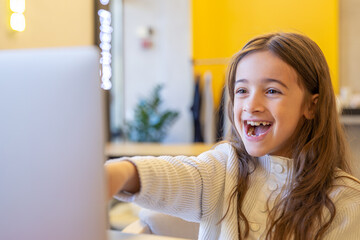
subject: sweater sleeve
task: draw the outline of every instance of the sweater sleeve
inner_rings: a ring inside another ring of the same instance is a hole
[[[189,221],[199,222],[203,216],[212,211],[223,194],[226,164],[228,157],[227,151],[230,145],[222,144],[215,148],[196,157],[188,157],[182,156],[172,157],[168,156],[156,157],[143,157],[123,158],[118,160],[128,160],[134,163],[137,168],[139,174],[141,187],[139,193],[131,195],[121,192],[117,194],[116,198],[123,201],[131,201],[143,207],[171,215],[177,216]]]
[[[336,213],[335,217],[323,239],[330,240],[335,240],[340,239],[353,240],[360,239],[360,186],[359,181],[348,175],[344,173],[342,174],[346,177],[341,177],[336,181],[337,187],[333,192],[332,196],[336,207]]]
[[[324,237],[324,240],[336,240],[341,239],[352,240],[356,240],[360,238],[360,203],[357,202],[338,210],[335,218],[328,232]]]

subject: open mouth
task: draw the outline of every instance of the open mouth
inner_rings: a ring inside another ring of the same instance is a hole
[[[260,136],[266,134],[269,130],[271,128],[272,124],[271,122],[263,121],[244,121],[245,130],[247,135],[251,137],[255,137]]]

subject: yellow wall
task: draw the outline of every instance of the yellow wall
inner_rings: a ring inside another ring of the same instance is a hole
[[[0,49],[27,48],[62,46],[90,45],[94,44],[94,1],[90,0],[68,0],[54,1],[50,0],[46,1],[42,0],[26,0],[26,8],[25,15],[27,23],[25,32],[15,32],[10,29],[9,19],[10,15],[9,4],[9,0],[0,1]]]
[[[330,67],[334,86],[337,92],[338,90],[338,0],[291,0],[224,0],[220,1],[216,0],[192,0],[193,24],[193,48],[194,68],[195,74],[203,74],[206,70],[210,70],[213,75],[213,83],[215,103],[219,103],[220,91],[224,83],[226,66],[224,58],[229,58],[235,53],[251,38],[259,34],[276,31],[296,31],[307,35],[317,43],[323,51]],[[205,59],[213,59],[212,62]]]

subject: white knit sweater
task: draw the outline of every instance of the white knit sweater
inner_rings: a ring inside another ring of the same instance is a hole
[[[118,193],[117,198],[123,201],[131,201],[141,206],[171,215],[177,216],[186,220],[200,223],[199,239],[209,240],[216,239],[227,239],[232,240],[238,238],[236,209],[238,205],[234,201],[227,216],[219,225],[218,223],[224,215],[228,206],[230,196],[237,182],[238,168],[238,161],[234,150],[230,144],[225,143],[196,157],[187,157],[183,156],[173,157],[166,156],[158,157],[143,157],[123,158],[114,161],[126,159],[131,161],[137,166],[141,183],[141,192],[130,196],[123,193]],[[254,172],[250,176],[250,186],[244,200],[243,211],[250,223],[250,234],[248,239],[264,239],[266,232],[266,225],[268,213],[266,205],[269,198],[270,210],[277,194],[285,183],[287,175],[291,172],[288,168],[290,159],[271,156],[259,157],[259,164]],[[343,239],[350,240],[360,239],[360,185],[353,180],[346,178],[338,178],[333,185],[337,185],[331,193],[331,197],[336,207],[336,217],[325,235],[324,239],[333,240]],[[347,174],[339,170],[339,175],[348,176]]]

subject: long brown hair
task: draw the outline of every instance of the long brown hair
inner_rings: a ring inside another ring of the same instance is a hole
[[[288,181],[286,198],[278,198],[276,203],[269,213],[269,223],[266,238],[275,240],[292,238],[296,240],[320,239],[328,228],[335,217],[336,211],[335,206],[328,195],[334,181],[336,168],[350,172],[346,160],[348,156],[347,146],[336,108],[336,101],[328,66],[322,51],[315,42],[303,35],[295,33],[272,33],[257,37],[249,41],[240,52],[234,56],[229,66],[227,76],[227,85],[230,98],[228,110],[229,118],[232,124],[232,132],[230,141],[236,149],[240,163],[238,185],[232,194],[230,202],[235,200],[238,204],[239,234],[239,239],[247,238],[249,232],[249,224],[241,208],[248,187],[250,171],[249,164],[256,164],[256,158],[252,157],[246,152],[241,139],[235,128],[233,107],[234,101],[234,85],[237,65],[245,56],[257,51],[270,51],[292,67],[298,73],[298,83],[305,91],[304,104],[310,104],[312,94],[319,94],[317,103],[314,107],[314,119],[300,119],[297,129],[293,135],[292,148],[292,173]],[[331,216],[324,220],[322,214],[327,209]]]

